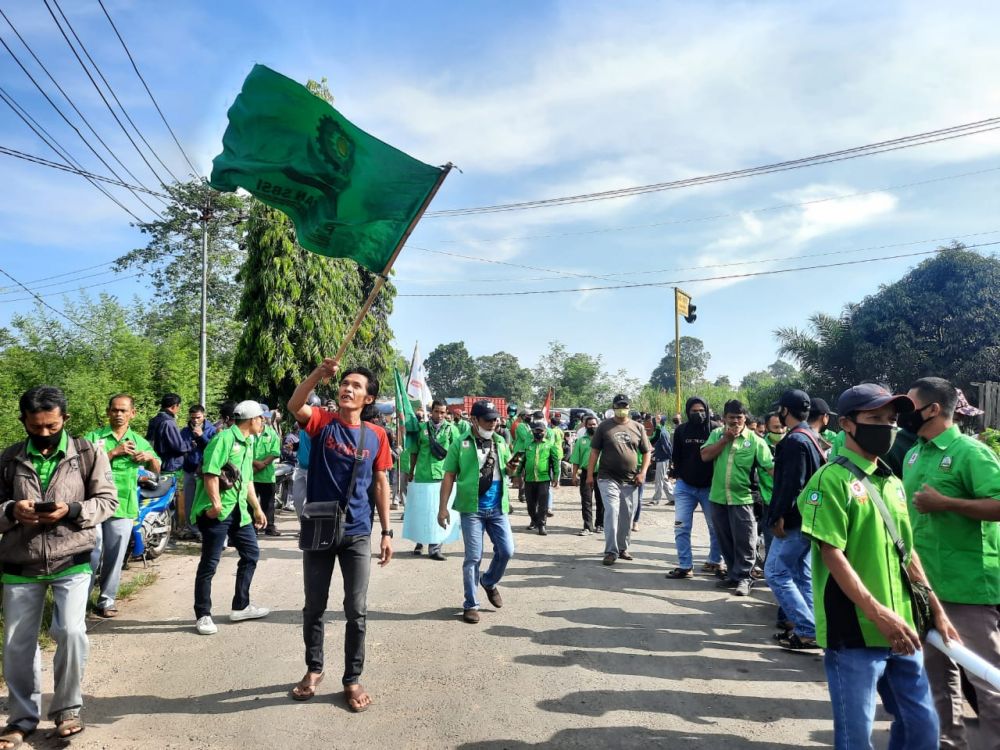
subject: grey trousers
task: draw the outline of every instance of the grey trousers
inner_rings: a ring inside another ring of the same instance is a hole
[[[710,502],[712,513],[711,521],[723,557],[729,571],[729,578],[734,581],[749,580],[756,556],[756,524],[752,505],[726,505]]]
[[[963,718],[963,697],[959,670],[956,664],[936,648],[924,648],[924,660],[935,704],[940,720],[940,747],[944,749],[965,750],[968,746]],[[992,664],[1000,663],[1000,607],[993,605],[970,605],[942,602],[943,607],[959,634],[965,646]],[[970,681],[975,688],[978,700],[980,735],[978,747],[988,750],[1000,750],[1000,691],[967,672]]]
[[[97,528],[96,545],[91,554],[91,567],[93,571],[92,586],[96,584],[100,588],[96,606],[101,609],[114,608],[121,577],[122,566],[133,528],[133,520],[126,518],[112,518],[104,521]]]
[[[660,461],[656,463],[654,483],[654,495],[651,501],[653,503],[659,503],[665,497],[669,499],[671,494],[668,484],[668,479],[669,461]]]
[[[49,717],[54,719],[64,712],[78,712],[82,705],[81,683],[89,650],[85,619],[91,579],[90,574],[82,573],[43,583],[3,584],[4,639],[3,672],[9,692],[9,715],[7,723],[27,731],[35,730],[41,716],[41,660],[38,642],[46,591],[51,586],[54,604],[52,623],[49,631],[56,644],[54,659],[54,692],[50,706]]]
[[[633,516],[635,511],[635,498],[638,487],[634,484],[626,484],[610,479],[597,479],[604,506],[605,555],[611,554],[618,555],[628,550]]]

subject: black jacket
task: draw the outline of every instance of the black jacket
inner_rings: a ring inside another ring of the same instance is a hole
[[[766,521],[767,526],[773,526],[780,518],[784,518],[784,529],[801,529],[802,519],[797,504],[797,498],[811,477],[825,461],[822,455],[809,435],[801,431],[808,431],[818,442],[819,437],[805,422],[787,434],[777,445],[775,450],[773,491]]]
[[[706,421],[708,414],[708,403],[699,397],[692,397],[687,400],[685,409],[688,420],[676,428],[673,439],[672,463],[670,476],[681,480],[694,488],[706,488],[711,485],[713,470],[713,463],[702,462],[700,453],[701,449],[707,440],[711,430],[710,423],[695,424],[691,420],[690,411],[693,404],[700,403],[705,407]]]

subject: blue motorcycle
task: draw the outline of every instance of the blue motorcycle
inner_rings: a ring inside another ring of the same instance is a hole
[[[175,477],[168,475],[159,476],[144,469],[140,469],[137,491],[138,495],[138,516],[134,523],[132,535],[126,555],[126,561],[137,560],[156,559],[164,552],[169,542],[172,528],[174,499],[177,491]]]

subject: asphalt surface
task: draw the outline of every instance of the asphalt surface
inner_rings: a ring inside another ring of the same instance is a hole
[[[327,674],[314,701],[294,703],[287,692],[303,674],[300,555],[296,547],[294,514],[281,515],[282,537],[261,539],[262,556],[251,593],[254,603],[272,608],[266,619],[233,624],[227,621],[237,555],[227,550],[214,581],[217,636],[198,636],[193,628],[192,594],[197,548],[183,545],[154,563],[160,580],[121,606],[118,619],[91,623],[91,654],[84,686],[86,731],[71,743],[78,748],[233,748],[274,747],[499,749],[504,748],[766,748],[776,750],[831,745],[832,725],[820,654],[786,653],[771,642],[776,608],[764,585],[744,599],[716,589],[712,576],[676,581],[663,578],[675,563],[672,506],[645,507],[631,550],[636,560],[602,566],[603,538],[575,536],[581,525],[576,488],[558,489],[549,537],[526,531],[525,505],[516,503],[512,516],[517,552],[500,587],[505,601],[502,610],[484,609],[479,626],[462,622],[461,542],[448,546],[444,563],[411,555],[412,543],[396,538],[394,560],[384,569],[373,566],[370,587],[366,666],[362,682],[375,701],[365,714],[349,713],[340,691],[343,651],[342,583],[335,572],[326,631]],[[695,523],[696,571],[707,554],[707,532],[700,514]],[[42,748],[66,746],[39,732],[25,746]],[[875,746],[887,744],[887,723],[880,714]],[[51,692],[50,654],[45,655],[44,691]],[[400,511],[392,513],[398,533]]]

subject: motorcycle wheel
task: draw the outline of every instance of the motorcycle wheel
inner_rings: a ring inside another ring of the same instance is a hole
[[[170,513],[163,513],[163,523],[158,525],[157,529],[160,533],[155,537],[147,542],[146,549],[146,554],[149,559],[155,559],[162,555],[168,545],[172,531],[173,519]]]

